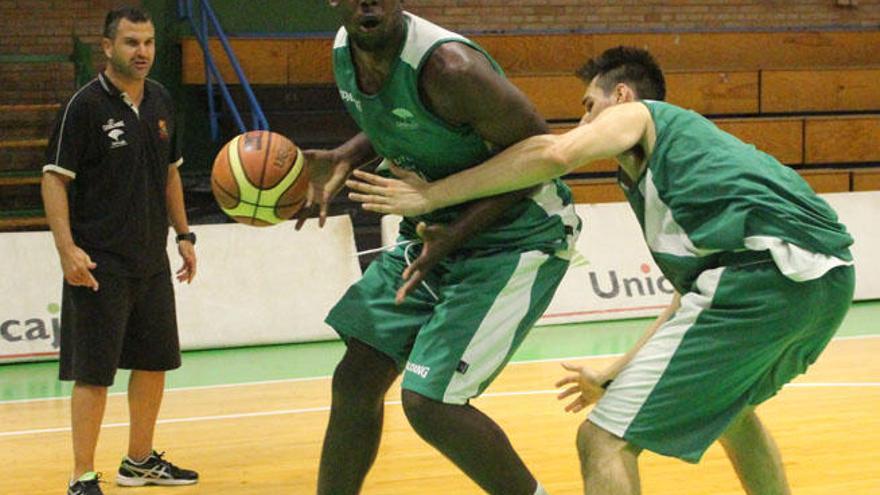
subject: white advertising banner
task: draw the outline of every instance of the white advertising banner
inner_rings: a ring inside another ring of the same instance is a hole
[[[331,339],[338,336],[322,322],[328,311],[349,286],[360,277],[352,226],[348,216],[329,218],[324,228],[319,230],[315,221],[310,221],[297,233],[290,222],[275,227],[257,228],[237,224],[199,225],[192,229],[197,235],[198,270],[196,279],[190,285],[175,283],[178,323],[182,348],[189,349]],[[57,357],[62,274],[50,232],[0,234],[0,292],[0,362]],[[173,271],[181,264],[174,241],[169,241],[169,256]]]
[[[269,228],[256,228],[235,224],[193,226],[198,236],[198,276],[192,285],[175,284],[181,344],[186,349],[322,340],[337,337],[322,321],[330,308],[360,275],[351,222],[347,216],[329,218],[325,229],[320,229],[310,220],[301,232],[294,231],[291,223]],[[652,316],[658,314],[671,298],[672,288],[651,259],[634,216],[625,203],[577,205],[578,214],[584,219],[584,230],[577,244],[585,261],[576,258],[539,325]],[[0,356],[0,362],[54,358],[58,348],[62,275],[50,232],[24,233],[0,233]],[[880,229],[876,228],[880,209],[880,191],[821,195],[833,206],[855,239],[853,249],[857,273],[855,300],[880,299]],[[390,216],[382,220],[383,243],[390,244],[396,239],[398,218]],[[173,242],[168,242],[173,271],[181,265]]]
[[[584,228],[576,246],[583,258],[578,257],[569,269],[548,309],[537,324],[542,325],[653,316],[659,314],[671,299],[673,288],[654,263],[646,246],[637,221],[628,204],[624,203],[579,204],[576,211],[584,221]],[[880,215],[880,192],[864,192],[825,194],[821,195],[835,209],[855,240],[852,250],[856,261],[857,279],[855,300],[880,299],[880,232],[877,220]],[[399,217],[388,216],[382,221],[383,243],[389,246],[396,237]]]
[[[824,199],[835,209],[839,216],[841,222],[845,225],[855,241],[851,249],[855,261],[856,273],[856,284],[854,296],[854,300],[868,300],[880,298],[880,191],[867,191],[863,192],[833,193],[819,195]]]

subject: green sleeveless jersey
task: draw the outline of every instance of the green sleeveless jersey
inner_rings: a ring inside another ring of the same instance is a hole
[[[852,258],[848,248],[853,241],[831,207],[814,192],[799,174],[767,154],[723,131],[701,115],[663,102],[644,101],[651,114],[656,131],[656,145],[647,165],[635,184],[628,186],[621,170],[619,181],[640,223],[651,254],[666,277],[681,291],[686,291],[702,270],[716,267],[746,251],[768,251],[783,273],[795,280],[816,278],[834,266],[851,263]]]
[[[428,181],[434,181],[481,163],[493,155],[495,151],[471,126],[453,126],[440,119],[425,106],[419,94],[419,76],[422,66],[437,47],[448,42],[462,43],[482,53],[501,74],[501,68],[482,48],[465,38],[411,14],[404,12],[406,28],[405,40],[388,77],[381,89],[374,94],[365,94],[360,90],[345,28],[340,28],[335,39],[333,51],[333,64],[335,79],[342,99],[348,111],[369,139],[378,154],[404,168],[416,171]],[[570,189],[559,180],[544,183],[537,192],[513,206],[493,226],[470,239],[462,248],[474,250],[514,249],[523,251],[537,249],[550,253],[565,251],[573,247],[573,239],[580,229],[580,221],[574,212]],[[421,220],[431,223],[451,223],[466,208],[467,204],[439,210],[418,218],[405,218],[400,225],[401,236],[415,238],[415,225]]]

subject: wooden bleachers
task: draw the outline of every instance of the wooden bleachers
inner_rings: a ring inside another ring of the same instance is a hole
[[[804,118],[791,118],[730,118],[715,119],[716,125],[723,130],[736,136],[745,142],[754,144],[757,148],[774,156],[781,162],[788,165],[800,165],[804,163]]]
[[[880,190],[880,167],[871,168],[853,171],[852,174],[852,191],[871,191]]]
[[[34,103],[28,104],[10,103],[0,105],[0,176],[0,231],[45,229],[47,225],[41,208],[42,204],[39,188],[41,176],[40,168],[44,162],[45,147],[49,144],[46,137],[53,118],[60,108],[59,103]]]
[[[880,110],[880,34],[877,30],[831,32],[683,33],[472,35],[502,66],[512,81],[531,99],[556,132],[565,132],[582,116],[584,85],[572,72],[589,58],[617,45],[641,46],[651,50],[667,74],[667,101],[709,116],[720,127],[797,169],[819,193],[880,188]],[[252,84],[319,86],[332,85],[330,38],[282,39],[232,39],[232,44]],[[568,179],[578,200],[595,202],[623,200],[614,183],[615,164],[611,160],[578,172]],[[183,79],[186,84],[204,83],[204,68],[200,51],[194,39],[183,39]],[[221,55],[219,66],[227,82],[236,83],[232,70]],[[219,54],[219,43],[212,42],[213,52]]]
[[[643,46],[653,53],[666,71],[754,71],[768,69],[792,69],[880,67],[880,30],[832,32],[770,32],[594,34],[477,35],[471,37],[488,50],[509,75],[569,74],[589,58],[617,45]],[[309,84],[332,83],[330,56],[332,40],[328,38],[279,39],[275,38],[239,38],[229,40],[247,74],[256,85],[270,81],[287,84]],[[183,38],[182,44],[183,80],[185,84],[204,84],[204,69],[200,48],[194,38]],[[211,41],[212,52],[226,81],[234,81],[234,74],[222,53],[219,42]]]
[[[805,161],[812,164],[817,163],[825,164],[838,163],[864,163],[869,162],[880,163],[880,114],[867,115],[826,117],[812,117],[805,120]]]
[[[880,111],[880,67],[876,68],[820,68],[761,71],[761,93],[760,100],[762,113],[842,112],[849,111]]]

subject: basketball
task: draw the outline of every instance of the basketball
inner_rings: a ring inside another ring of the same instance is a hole
[[[212,192],[221,209],[230,217],[240,223],[256,226],[274,225],[294,216],[304,203],[308,189],[308,175],[303,165],[303,155],[295,144],[282,135],[268,131],[252,131],[237,136],[224,145],[214,160],[211,177]]]

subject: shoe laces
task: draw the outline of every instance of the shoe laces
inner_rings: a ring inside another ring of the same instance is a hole
[[[172,474],[176,474],[181,472],[181,469],[176,466],[168,460],[164,458],[166,451],[159,452],[153,451],[151,455],[151,460],[158,464],[162,465],[168,468],[169,472]]]

